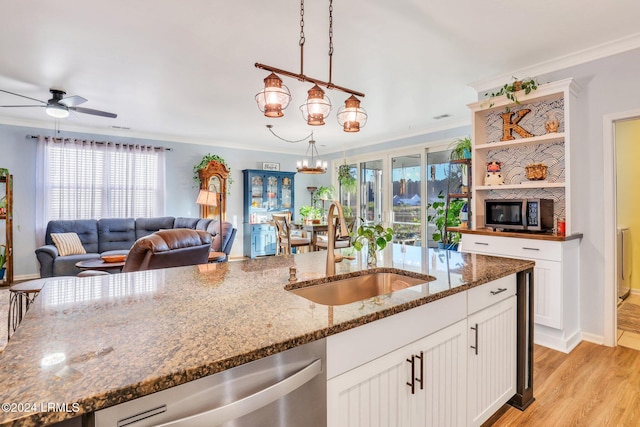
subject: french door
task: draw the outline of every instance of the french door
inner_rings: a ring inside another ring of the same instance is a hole
[[[437,146],[427,147],[413,147],[408,149],[344,159],[335,162],[333,170],[348,170],[356,182],[352,185],[347,181],[340,180],[336,186],[339,190],[339,199],[345,210],[345,215],[360,218],[367,224],[379,223],[394,230],[394,242],[417,246],[437,246],[431,239],[435,226],[427,224],[427,204],[437,200],[437,195],[446,185],[446,172],[448,168],[449,152],[446,147],[450,143],[443,143]],[[337,175],[333,181],[338,181]]]

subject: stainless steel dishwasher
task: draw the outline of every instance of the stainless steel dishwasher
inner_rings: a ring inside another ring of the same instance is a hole
[[[326,426],[326,373],[325,364],[326,344],[324,339],[316,341],[206,377],[124,403],[95,412],[93,422],[96,427],[191,426],[224,426],[229,427],[254,426]]]

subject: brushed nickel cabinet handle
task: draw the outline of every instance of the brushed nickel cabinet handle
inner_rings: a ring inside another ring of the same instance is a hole
[[[521,248],[524,250],[530,250],[537,251],[541,250],[539,248],[523,247]]]
[[[498,290],[497,291],[493,291],[493,290],[489,292],[493,295],[496,295],[501,293],[507,290],[507,288],[498,288]]]
[[[473,242],[477,245],[483,245],[488,246],[489,244],[485,242]]]

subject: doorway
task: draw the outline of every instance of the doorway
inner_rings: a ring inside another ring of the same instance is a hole
[[[640,350],[640,267],[640,259],[634,254],[640,254],[640,217],[637,213],[640,206],[640,199],[637,194],[637,186],[640,181],[640,171],[637,167],[637,160],[640,156],[640,118],[633,118],[614,122],[615,178],[616,193],[615,240],[615,283],[617,302],[617,322],[616,341],[618,345]]]

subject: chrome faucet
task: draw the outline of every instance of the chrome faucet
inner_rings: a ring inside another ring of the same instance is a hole
[[[335,267],[336,259],[334,250],[335,250],[336,233],[335,224],[333,216],[334,209],[338,209],[338,214],[339,228],[338,237],[344,238],[349,236],[349,233],[344,216],[343,209],[341,205],[338,201],[334,200],[329,208],[327,217],[328,219],[328,236],[326,266],[326,276],[330,276],[335,275]]]

